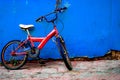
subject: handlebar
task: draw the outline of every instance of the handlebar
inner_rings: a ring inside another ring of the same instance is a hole
[[[61,12],[67,9],[67,7],[62,7],[64,8],[57,8],[55,11]]]
[[[62,8],[58,8],[52,12],[40,17],[37,19],[36,18],[36,22],[40,22],[44,20],[47,22],[54,22],[57,18],[57,13],[60,12],[58,13],[64,12],[67,8],[68,7],[64,7]],[[56,16],[54,19],[53,19],[49,21],[50,20],[47,20],[46,16],[48,16],[52,14],[54,14],[55,12]]]

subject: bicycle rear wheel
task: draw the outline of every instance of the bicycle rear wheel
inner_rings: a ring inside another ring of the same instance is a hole
[[[23,52],[23,50],[25,47],[25,45],[23,45],[18,48],[19,44],[20,46],[21,41],[17,40],[13,40],[9,42],[3,47],[1,54],[2,64],[3,64],[5,68],[9,69],[14,70],[21,68],[25,63],[27,59],[28,55],[24,54],[26,55],[13,55],[15,56],[11,55],[12,51],[14,51],[16,49],[17,49],[16,52],[18,53]]]
[[[60,36],[56,38],[57,45],[59,50],[61,54],[61,58],[62,57],[65,64],[68,70],[72,70],[72,65],[70,60],[69,57],[65,44],[63,38]]]

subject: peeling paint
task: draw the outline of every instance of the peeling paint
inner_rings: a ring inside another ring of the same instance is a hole
[[[71,6],[72,5],[68,2],[65,2],[64,6],[68,7],[67,8]]]

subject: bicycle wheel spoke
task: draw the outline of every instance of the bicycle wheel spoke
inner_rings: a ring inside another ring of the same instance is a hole
[[[2,62],[3,62],[3,64],[5,66],[5,68],[7,68],[7,69],[18,69],[24,65],[27,59],[27,55],[15,55],[13,56],[13,55],[11,55],[11,52],[15,51],[16,53],[20,53],[22,51],[23,48],[20,47],[20,48],[18,48],[19,44],[22,43],[19,41],[18,40],[14,40],[7,43],[4,48],[3,48],[1,56],[2,55]],[[24,45],[22,47],[23,47]],[[17,48],[18,48],[18,49]],[[17,49],[17,50],[16,50]]]

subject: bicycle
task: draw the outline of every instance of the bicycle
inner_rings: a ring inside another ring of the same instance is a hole
[[[55,24],[55,20],[56,21],[58,17],[58,13],[65,11],[68,8],[64,7],[62,8],[58,8],[53,11],[54,12],[49,13],[46,15],[39,17],[36,21],[36,22],[40,22],[44,20],[45,21],[49,23],[52,23],[53,25],[53,30],[45,37],[35,37],[31,36],[30,32],[29,31],[30,29],[34,27],[34,25],[27,25],[21,24],[19,25],[21,29],[25,30],[27,32],[27,36],[26,40],[22,41],[18,40],[14,40],[10,41],[3,47],[1,55],[2,62],[4,66],[6,69],[15,70],[21,68],[26,62],[28,57],[34,58],[38,58],[40,53],[40,51],[44,46],[51,38],[55,36],[56,38],[56,40],[55,41],[58,47],[58,49],[68,70],[72,70],[72,65],[70,61],[68,53],[66,48],[64,39],[60,36],[56,26]],[[50,20],[47,19],[47,15],[48,16],[52,14],[55,14],[55,18],[54,18]],[[38,46],[36,48],[34,42],[40,42]]]

